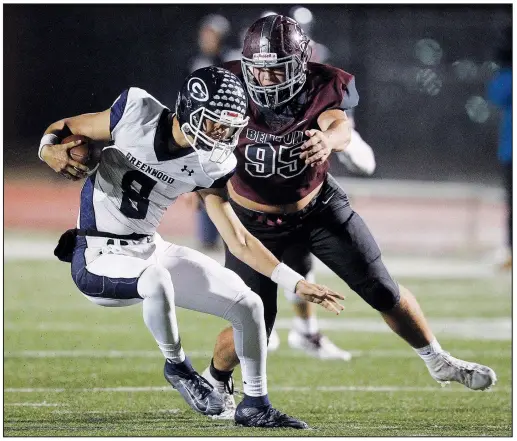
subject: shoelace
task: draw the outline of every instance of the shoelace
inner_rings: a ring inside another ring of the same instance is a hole
[[[308,340],[317,347],[321,347],[321,341],[322,335],[319,333],[315,333],[317,334],[305,334],[306,339]]]
[[[269,406],[266,411],[262,414],[258,414],[258,419],[259,421],[264,420],[267,422],[272,424],[279,421],[283,420],[290,419],[287,415],[282,413],[278,410],[274,408],[271,406]]]
[[[194,386],[194,390],[200,392],[199,398],[202,399],[206,398],[213,390],[213,386],[209,383],[202,377],[193,373],[188,375],[189,376],[185,379],[189,382]]]
[[[456,365],[458,367],[462,369],[469,370],[476,370],[476,366],[472,363],[457,359],[456,358],[451,356],[449,352],[445,352],[441,353],[443,354],[445,360],[452,365]]]

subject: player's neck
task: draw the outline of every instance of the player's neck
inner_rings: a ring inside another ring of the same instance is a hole
[[[178,147],[182,148],[186,148],[190,147],[190,145],[181,130],[179,122],[176,116],[174,116],[172,123],[172,136],[175,143]]]

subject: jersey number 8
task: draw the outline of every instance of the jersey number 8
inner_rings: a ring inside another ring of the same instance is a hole
[[[127,218],[136,219],[145,219],[149,206],[149,200],[148,198],[153,188],[157,182],[140,171],[134,170],[124,174],[121,185],[123,193],[120,210]],[[137,185],[141,187],[137,191]]]

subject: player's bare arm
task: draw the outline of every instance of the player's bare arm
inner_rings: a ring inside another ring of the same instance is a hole
[[[338,314],[345,308],[337,301],[345,298],[340,294],[331,290],[325,286],[307,282],[302,277],[279,262],[277,258],[257,239],[252,235],[248,231],[242,224],[226,199],[224,189],[206,189],[198,191],[200,198],[204,201],[208,215],[216,226],[223,239],[228,246],[231,253],[255,270],[270,278],[277,283],[282,284],[282,279],[290,279],[296,294],[308,301],[319,304],[330,311]]]
[[[313,167],[324,162],[329,157],[332,152],[339,152],[344,151],[350,141],[351,135],[351,122],[348,118],[345,112],[339,109],[324,110],[317,119],[320,130],[312,129],[304,132],[309,138],[302,146],[302,151],[300,158],[305,159],[305,163],[309,164]]]
[[[53,123],[46,129],[40,145],[39,154],[40,158],[44,161],[55,171],[72,180],[76,180],[84,178],[89,170],[88,167],[72,159],[69,155],[69,150],[74,147],[81,144],[81,140],[62,144],[60,141],[70,135],[83,135],[93,140],[100,141],[110,141],[110,109],[97,113],[85,114],[63,119]]]

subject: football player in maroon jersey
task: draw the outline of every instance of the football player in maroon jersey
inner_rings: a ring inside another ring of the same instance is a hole
[[[292,246],[303,244],[381,315],[390,328],[407,342],[424,361],[432,377],[440,383],[455,381],[475,390],[486,390],[496,382],[496,374],[489,367],[456,359],[442,349],[429,326],[414,296],[406,288],[394,281],[382,261],[380,249],[363,220],[351,207],[346,194],[328,172],[328,158],[331,153],[345,150],[350,139],[351,127],[344,111],[359,103],[353,75],[331,66],[310,62],[309,40],[296,21],[282,15],[270,15],[255,21],[246,34],[241,61],[228,62],[224,66],[245,82],[250,100],[248,110],[249,124],[241,134],[235,153],[238,162],[236,170],[227,187],[231,205],[244,226],[280,260]],[[226,417],[232,417],[235,408],[231,384],[232,369],[237,365],[231,327],[218,336],[211,365],[202,375],[224,394],[227,405]],[[277,285],[239,260],[226,250],[226,267],[236,272],[263,300],[266,329],[269,336],[275,320],[277,309]]]
[[[340,360],[347,361],[351,359],[351,353],[338,347],[327,337],[319,332],[319,326],[314,307],[291,291],[283,290],[284,296],[292,306],[295,314],[288,335],[287,341],[290,348],[302,351],[308,355],[324,360]],[[355,175],[370,176],[374,173],[376,166],[375,157],[372,147],[366,143],[355,129],[353,109],[346,111],[349,120],[352,124],[351,140],[344,151],[335,153],[336,157],[346,168],[347,172]],[[287,249],[282,258],[283,262],[288,266],[296,268],[299,273],[305,275],[306,280],[315,281],[315,274],[313,270],[313,261],[309,248],[304,244]],[[280,338],[274,326],[269,337],[268,346],[268,352],[276,351],[280,345]]]

